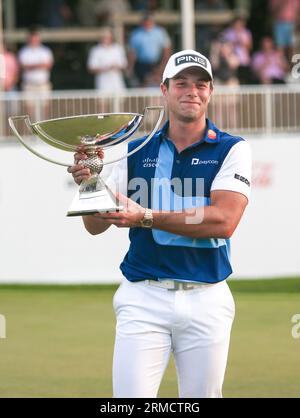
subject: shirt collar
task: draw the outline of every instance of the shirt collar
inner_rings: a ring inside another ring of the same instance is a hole
[[[209,144],[216,144],[220,142],[220,137],[218,128],[208,119],[206,119],[206,128],[203,137],[198,141],[187,148],[188,149],[196,147],[205,142]],[[169,121],[167,121],[162,128],[160,132],[160,137],[161,141],[166,139],[170,141],[170,140],[167,135],[167,134],[169,127]]]
[[[203,141],[204,141],[210,144],[215,144],[220,142],[220,137],[218,128],[208,119],[206,119],[206,129],[204,134]]]

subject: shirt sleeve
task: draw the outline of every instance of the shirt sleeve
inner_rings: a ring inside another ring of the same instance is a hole
[[[252,157],[251,149],[249,143],[245,141],[240,141],[231,148],[211,186],[211,191],[216,190],[225,190],[237,192],[243,194],[249,199],[250,195],[251,185]]]
[[[88,60],[87,65],[88,69],[93,70],[98,68],[99,67],[98,62],[99,61],[97,55],[97,51],[95,47],[92,47],[92,48],[89,53],[88,58]]]
[[[163,28],[161,28],[162,42],[163,48],[169,48],[171,45],[171,40],[167,31]]]
[[[52,51],[50,48],[45,48],[44,51],[44,55],[43,59],[45,63],[53,63],[54,59]]]
[[[128,64],[126,54],[124,48],[120,45],[118,45],[118,63],[121,67],[125,68]]]
[[[136,31],[133,31],[130,36],[129,41],[129,45],[130,49],[136,50],[138,47],[138,35]]]

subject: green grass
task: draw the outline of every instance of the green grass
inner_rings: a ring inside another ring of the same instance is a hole
[[[0,290],[0,314],[5,315],[7,324],[7,339],[0,339],[0,397],[111,397],[111,370],[115,321],[111,302],[115,286],[23,286],[1,285]],[[291,335],[291,319],[293,315],[300,312],[300,279],[292,279],[252,281],[229,281],[236,303],[236,318],[233,327],[229,359],[223,393],[225,397],[300,397],[300,339],[293,339]],[[177,397],[177,386],[174,366],[172,360],[165,375],[159,394],[160,397]]]

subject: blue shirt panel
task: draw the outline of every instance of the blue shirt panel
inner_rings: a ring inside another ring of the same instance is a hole
[[[149,279],[170,278],[179,280],[196,281],[214,283],[226,279],[231,273],[229,240],[217,239],[196,240],[162,231],[139,228],[131,228],[129,233],[130,247],[120,267],[123,274],[130,281]],[[220,131],[207,119],[207,127],[203,138],[180,153],[178,153],[172,142],[167,138],[168,122],[154,137],[151,141],[138,152],[128,158],[128,182],[135,178],[142,178],[146,180],[148,187],[148,207],[157,208],[163,208],[158,200],[158,191],[153,186],[153,182],[162,176],[167,178],[171,176],[171,180],[177,177],[183,181],[187,178],[194,180],[204,178],[202,196],[197,195],[197,186],[195,181],[191,189],[191,193],[196,199],[192,200],[185,196],[180,203],[189,208],[191,204],[206,205],[210,203],[210,193],[211,185],[230,149],[242,139]],[[139,145],[143,139],[129,143],[129,152]],[[136,191],[128,189],[128,197],[133,196]],[[211,135],[212,131],[216,136]]]
[[[204,196],[204,190],[205,178],[195,177],[195,173],[191,172],[191,177],[178,175],[173,175],[176,170],[172,169],[176,148],[171,141],[166,138],[162,142],[160,146],[158,159],[159,163],[155,171],[155,179],[152,186],[152,210],[175,211],[182,211],[187,209],[204,207],[210,205],[210,198]],[[159,244],[176,246],[201,247],[211,248],[226,245],[226,241],[222,239],[195,239],[160,230],[153,229],[152,231],[154,240]],[[199,210],[197,217],[191,218],[187,218],[187,223],[200,222],[203,215]],[[179,165],[180,161],[176,160],[175,167]],[[180,175],[182,171],[187,172],[187,169],[183,170],[181,168]]]

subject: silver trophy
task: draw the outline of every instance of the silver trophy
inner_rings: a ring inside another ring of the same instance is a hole
[[[37,156],[49,162],[66,167],[73,165],[51,159],[34,149],[22,136],[16,127],[16,123],[23,122],[32,134],[36,136],[49,145],[57,149],[74,153],[80,149],[87,153],[88,159],[78,162],[91,171],[91,177],[87,180],[82,182],[76,195],[67,212],[67,216],[79,216],[97,213],[120,211],[124,209],[118,202],[112,192],[101,177],[100,173],[105,165],[112,164],[130,156],[138,151],[150,141],[157,131],[162,121],[164,113],[164,107],[146,107],[143,114],[133,113],[112,113],[74,116],[41,121],[32,123],[28,115],[9,117],[9,124],[12,130],[21,143],[30,151]],[[104,150],[123,144],[127,144],[133,140],[132,136],[140,126],[146,115],[152,111],[158,111],[158,117],[153,129],[145,138],[143,142],[132,151],[121,156],[107,161],[101,159],[98,155],[99,148]]]

